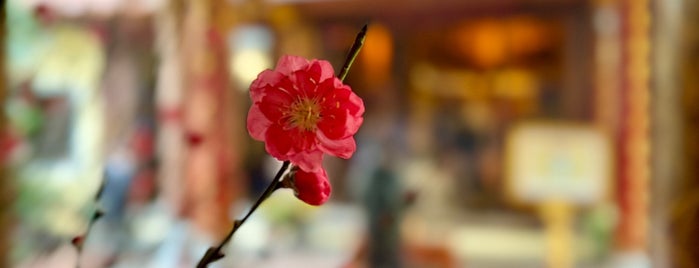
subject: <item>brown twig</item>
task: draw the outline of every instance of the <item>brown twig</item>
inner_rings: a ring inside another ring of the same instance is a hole
[[[353,44],[347,56],[344,64],[342,68],[340,73],[338,74],[338,78],[343,82],[346,77],[350,68],[360,51],[364,43],[366,36],[368,26],[369,25],[365,24],[357,35]]]
[[[265,190],[242,219],[235,221],[231,229],[224,239],[215,247],[210,247],[202,258],[198,263],[196,267],[199,268],[205,268],[210,264],[226,256],[220,251],[231,239],[235,233],[250,216],[259,206],[262,202],[268,198],[277,187],[283,174],[284,174],[290,165],[290,161],[285,161],[273,179]]]
[[[290,161],[285,161],[282,166],[261,196],[256,201],[245,216],[241,219],[235,221],[231,229],[224,239],[216,246],[209,248],[197,264],[196,268],[206,268],[210,264],[221,259],[225,256],[221,251],[230,241],[235,233],[249,217],[259,206],[263,202],[277,189],[281,180],[282,176],[286,171],[290,165]],[[338,77],[343,82],[352,64],[360,51],[366,37],[367,26],[365,24],[355,39],[355,41],[350,50],[344,64]]]
[[[105,214],[99,206],[99,201],[101,197],[105,187],[106,183],[106,177],[101,182],[98,190],[95,195],[94,200],[94,204],[97,206],[93,212],[89,222],[86,230],[83,235],[76,236],[70,241],[75,247],[77,251],[76,268],[80,268],[80,262],[83,250],[84,244],[95,222]]]

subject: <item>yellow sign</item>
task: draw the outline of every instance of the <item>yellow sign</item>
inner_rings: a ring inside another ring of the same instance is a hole
[[[516,201],[520,202],[537,204],[554,200],[580,205],[594,203],[601,200],[608,194],[609,188],[612,163],[611,150],[608,139],[602,132],[592,126],[557,123],[527,123],[517,127],[510,132],[507,140],[506,157],[508,194]]]

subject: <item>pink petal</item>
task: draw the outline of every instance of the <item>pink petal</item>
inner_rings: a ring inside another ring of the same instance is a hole
[[[360,98],[353,92],[348,88],[342,88],[337,90],[338,94],[336,101],[336,108],[339,102],[339,107],[334,114],[338,114],[338,118],[342,118],[344,120],[343,123],[344,129],[348,135],[354,135],[358,130],[363,122],[362,116],[365,110],[365,108],[362,99]]]
[[[302,152],[290,155],[289,156],[289,160],[303,170],[307,172],[316,172],[322,169],[323,152],[319,150],[315,150],[308,152]]]
[[[332,139],[338,139],[343,138],[349,135],[354,135],[358,130],[363,122],[362,116],[365,110],[363,102],[347,85],[330,91],[326,91],[322,98],[325,101],[321,104],[323,108],[324,118],[318,124],[319,128],[323,129],[325,135]]]
[[[289,75],[296,71],[303,70],[307,68],[309,63],[305,58],[296,56],[288,55],[283,55],[279,60],[275,69],[275,70],[284,75]]]
[[[324,204],[330,197],[332,190],[330,183],[329,183],[327,174],[325,170],[321,168],[321,169],[315,172],[307,172],[303,170],[298,170],[293,177],[297,197],[301,200],[310,205],[318,206]]]
[[[268,129],[271,123],[264,115],[260,110],[258,105],[253,104],[250,108],[247,119],[247,129],[250,135],[256,140],[262,141],[265,138],[267,129]]]
[[[253,102],[260,101],[264,95],[264,88],[270,85],[274,85],[280,82],[284,77],[281,73],[275,71],[269,70],[263,70],[251,84],[250,89],[250,95]]]
[[[357,95],[353,92],[350,92],[350,93],[348,97],[348,103],[351,103],[353,107],[351,108],[348,107],[350,111],[351,114],[355,116],[362,116],[365,111],[365,107],[362,99]]]
[[[324,152],[344,159],[349,159],[353,154],[356,150],[356,143],[353,136],[345,137],[347,138],[337,140],[329,139],[320,129],[317,133],[317,138],[319,142],[318,148]]]
[[[328,109],[323,111],[325,112],[323,119],[317,124],[318,128],[322,131],[326,137],[337,140],[356,134],[363,122],[363,118],[360,116],[352,116],[348,110],[336,109]]]
[[[292,149],[293,153],[299,153],[315,151],[317,150],[316,145],[316,136],[315,131],[310,131],[302,130],[298,128],[293,128],[288,131],[291,138],[295,141],[294,145]]]
[[[293,145],[294,141],[287,132],[283,130],[281,126],[277,124],[271,124],[266,133],[264,141],[265,141],[265,148],[268,153],[280,161],[284,161],[289,160],[288,154]]]
[[[319,130],[323,132],[324,136],[328,137],[330,139],[341,139],[346,137],[352,134],[347,130],[348,113],[349,112],[337,109],[324,109],[322,119],[318,122],[317,126]]]
[[[331,106],[337,102],[341,103],[339,108],[349,110],[351,115],[357,116],[361,116],[364,112],[364,107],[363,100],[352,91],[350,87],[346,85],[342,85],[341,87],[336,88],[331,92],[326,92],[326,99],[333,103],[326,104]]]
[[[295,72],[292,76],[294,84],[299,91],[298,93],[308,97],[313,97],[319,95],[318,92],[319,89],[317,83],[314,82],[312,77],[306,72]]]
[[[286,92],[281,90],[272,88],[269,88],[266,90],[266,94],[258,104],[261,112],[271,121],[277,123],[284,113],[290,104],[294,101],[293,97]]]
[[[335,76],[334,70],[332,66],[328,61],[322,60],[312,60],[309,67],[308,72],[316,81],[318,83],[331,78]]]
[[[346,125],[348,134],[349,133],[352,133],[349,135],[353,135],[357,133],[363,122],[363,117],[358,117],[350,116],[348,120]]]

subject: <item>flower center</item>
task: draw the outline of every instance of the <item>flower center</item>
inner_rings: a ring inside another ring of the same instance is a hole
[[[320,120],[320,106],[316,100],[312,99],[304,98],[299,99],[290,106],[288,112],[288,121],[292,127],[297,127],[303,130],[310,131],[314,130],[318,121]]]

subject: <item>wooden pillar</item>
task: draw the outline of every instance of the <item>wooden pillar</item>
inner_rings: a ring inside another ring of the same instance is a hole
[[[649,0],[625,0],[621,2],[622,8],[622,34],[621,107],[620,130],[618,138],[618,178],[618,203],[621,210],[620,222],[617,231],[617,248],[623,252],[644,253],[647,246],[648,214],[648,199],[650,175],[650,118],[649,109],[650,93],[649,89],[650,77],[650,25],[651,17]]]
[[[678,102],[681,111],[678,115],[680,122],[681,148],[680,152],[681,161],[677,167],[681,171],[679,175],[680,181],[676,184],[677,190],[671,202],[671,216],[668,230],[670,234],[670,254],[672,261],[670,267],[684,268],[699,267],[699,116],[699,57],[699,33],[696,29],[699,25],[699,3],[695,0],[682,1],[681,49],[682,53],[679,65],[680,100]]]
[[[233,121],[231,111],[230,87],[228,82],[226,33],[219,32],[213,24],[212,7],[213,0],[204,1],[185,1],[182,41],[184,87],[183,110],[183,125],[186,139],[185,182],[187,194],[187,213],[199,229],[211,235],[213,239],[219,239],[229,230],[231,222],[231,206],[236,191],[243,190],[237,182],[241,181],[238,162],[233,150],[244,150],[239,144],[235,144],[231,137]]]
[[[620,110],[620,82],[621,78],[619,74],[621,61],[620,32],[620,9],[619,0],[597,0],[593,2],[593,18],[595,35],[594,56],[594,89],[594,119],[598,127],[609,134],[617,133],[619,130]]]
[[[155,16],[156,42],[156,48],[160,58],[157,81],[155,103],[158,116],[158,132],[157,143],[159,162],[158,184],[161,190],[161,197],[175,213],[181,216],[184,214],[184,194],[185,190],[183,173],[184,149],[183,129],[181,120],[182,110],[182,102],[184,89],[182,76],[183,70],[181,41],[180,43],[182,12],[183,6],[182,1],[172,1]]]
[[[654,19],[652,34],[653,38],[652,66],[653,64],[652,101],[651,109],[652,115],[652,179],[650,183],[650,208],[649,251],[653,267],[675,267],[672,263],[672,240],[668,233],[670,229],[671,202],[676,194],[678,182],[682,173],[682,107],[681,102],[682,84],[681,63],[684,57],[681,42],[684,36],[681,31],[683,18],[682,10],[683,6],[680,1],[666,0],[654,1],[652,6]]]

